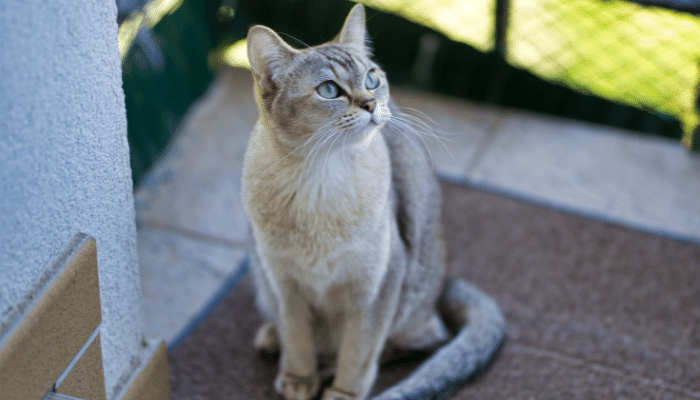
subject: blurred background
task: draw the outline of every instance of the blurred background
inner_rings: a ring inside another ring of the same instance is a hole
[[[698,84],[700,76],[700,0],[641,0],[636,2],[609,0],[361,0],[367,6],[368,28],[376,60],[387,73],[391,84],[504,107],[515,108],[623,128],[677,140],[693,151],[700,150],[698,127]],[[191,104],[202,96],[220,69],[229,66],[246,67],[244,38],[250,25],[263,24],[277,31],[293,47],[314,46],[334,38],[353,3],[345,0],[119,0],[119,36],[134,185],[138,184],[172,138]],[[248,86],[236,90],[253,91]]]

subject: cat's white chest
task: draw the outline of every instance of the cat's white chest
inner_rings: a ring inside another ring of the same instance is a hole
[[[277,279],[293,279],[306,287],[312,302],[323,304],[335,289],[349,282],[378,283],[385,272],[389,253],[391,224],[391,201],[390,197],[391,175],[388,150],[382,136],[377,136],[351,157],[340,152],[326,158],[323,167],[310,171],[295,170],[293,165],[278,169],[271,173],[260,174],[249,169],[255,160],[248,160],[244,177],[245,190],[250,194],[244,200],[250,216],[259,253],[268,272]]]

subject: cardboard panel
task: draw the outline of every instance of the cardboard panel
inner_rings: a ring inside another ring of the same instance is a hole
[[[49,390],[75,357],[101,322],[101,310],[97,263],[97,253],[95,240],[84,235],[82,240],[76,242],[65,264],[58,271],[53,279],[49,281],[14,327],[0,340],[0,386],[3,400],[41,399]]]
[[[161,341],[149,359],[138,372],[134,379],[130,383],[120,400],[139,400],[143,399],[156,400],[170,400],[168,367],[167,348],[165,342]]]
[[[65,378],[56,389],[57,393],[64,394],[75,398],[95,400],[106,400],[106,394],[104,378],[103,362],[101,348],[100,334],[98,333],[94,340],[90,343],[86,350],[68,373]]]

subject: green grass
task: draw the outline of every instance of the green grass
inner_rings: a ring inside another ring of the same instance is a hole
[[[699,122],[696,100],[698,93],[700,50],[700,17],[653,7],[646,7],[624,1],[608,0],[510,0],[511,10],[507,34],[507,60],[511,65],[528,70],[544,79],[563,84],[583,93],[591,94],[623,104],[675,117],[682,123],[684,132],[683,143],[691,148],[691,137]],[[468,44],[482,51],[493,50],[493,15],[495,8],[495,0],[419,0],[409,1],[387,0],[361,0],[361,2],[377,9],[390,12],[436,30],[455,40]]]
[[[641,6],[621,1],[575,0],[513,0],[513,15],[508,38],[509,49],[508,60],[511,64],[529,69],[545,79],[558,81],[575,89],[625,104],[674,116],[683,123],[684,130],[684,144],[689,145],[690,135],[699,123],[696,103],[698,88],[700,53],[700,18],[667,10]]]

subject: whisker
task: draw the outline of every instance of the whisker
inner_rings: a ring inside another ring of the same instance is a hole
[[[301,152],[305,150],[307,146],[308,146],[321,137],[323,133],[327,132],[326,128],[332,125],[333,121],[332,121],[323,125],[316,130],[303,145],[296,148],[274,163],[266,168],[271,169],[277,166],[286,160],[286,159],[290,158],[296,154]]]
[[[441,140],[445,140],[452,141],[444,136],[449,134],[442,130],[436,129],[430,125],[418,116],[413,115],[404,113],[400,115],[407,120],[411,121],[422,128],[424,133],[439,139]],[[433,122],[429,121],[437,126],[440,126]],[[436,134],[440,132],[440,135]]]
[[[280,34],[290,38],[303,45],[307,48],[308,48],[312,47],[310,46],[304,42],[297,38],[289,34],[282,32],[277,32]]]
[[[324,172],[327,174],[329,170],[328,165],[328,160],[334,145],[338,139],[342,136],[345,136],[342,134],[346,131],[344,130],[343,130],[333,135],[336,137],[334,139],[330,144],[327,149],[323,164],[325,168]]]
[[[453,141],[443,136],[444,132],[440,131],[441,135],[436,134],[434,129],[431,128],[426,122],[419,118],[413,115],[407,114],[400,114],[398,118],[415,129],[413,130],[418,134],[436,140],[443,150],[449,153],[450,151],[449,147],[444,143],[447,141]]]
[[[408,115],[412,115],[405,111],[409,111],[413,113],[426,120],[432,124],[438,127],[442,126],[441,125],[432,119],[430,116],[423,112],[417,109],[409,107],[399,107],[403,114]]]
[[[300,180],[302,177],[307,180],[310,176],[312,167],[315,163],[318,155],[326,142],[327,142],[334,136],[331,134],[327,135],[321,139],[314,141],[312,148],[310,149],[301,165],[302,165],[302,173],[299,174]]]
[[[303,181],[310,173],[310,169],[314,159],[320,151],[324,144],[329,140],[331,135],[326,135],[332,132],[332,126],[335,121],[331,121],[319,127],[302,145],[297,147],[281,158],[274,163],[270,165],[266,168],[271,169],[275,167],[295,155],[306,152],[306,154],[300,163],[300,167],[297,173],[297,184],[301,185]]]
[[[327,146],[326,159],[328,153],[335,143],[340,135],[338,132],[331,129],[324,131],[325,136],[322,140],[320,139],[316,140],[311,150],[304,161],[303,168],[305,172],[304,176],[307,180],[310,176],[312,168],[312,165],[316,163],[318,157],[323,149],[323,148]]]
[[[347,139],[348,135],[349,137],[347,129],[345,129],[342,131],[343,139],[341,147],[342,149],[346,148],[346,143]],[[347,164],[348,153],[347,152],[343,152],[343,163],[346,164]]]
[[[403,134],[403,130],[407,130],[413,132],[421,142],[424,147],[428,149],[427,143],[423,137],[423,132],[416,129],[410,121],[404,120],[398,117],[393,117],[393,115],[391,119],[390,117],[390,122],[396,123],[397,127],[403,128],[402,132]]]
[[[398,107],[402,111],[401,116],[417,122],[424,128],[426,133],[440,140],[453,141],[446,136],[452,136],[455,132],[448,132],[442,129],[442,126],[425,113],[417,109],[408,107]]]
[[[426,139],[429,138],[437,141],[439,146],[448,154],[452,160],[456,160],[451,150],[444,142],[450,140],[436,134],[434,129],[422,119],[417,116],[406,113],[399,113],[390,118],[387,125],[398,131],[408,138],[407,133],[403,130],[410,132],[419,139],[425,150],[428,154],[431,160],[435,161],[431,146],[428,146]],[[409,109],[420,115],[426,114],[414,109]],[[425,116],[428,120],[430,117]],[[414,146],[416,144],[412,142]]]
[[[310,145],[312,145],[311,150],[312,151],[322,137],[332,130],[328,128],[333,124],[333,120],[320,127],[307,139],[303,145],[298,147],[291,152],[293,153],[300,152],[305,150]],[[308,157],[309,153],[307,153],[306,160]]]
[[[415,143],[411,138],[411,136],[407,135],[403,130],[389,123],[392,122],[396,122],[390,119],[388,123],[384,126],[395,132],[400,134],[406,138],[416,150],[416,151],[420,152],[422,151],[418,144]],[[427,148],[426,148],[424,143],[420,143],[423,144],[423,150],[427,151]]]

